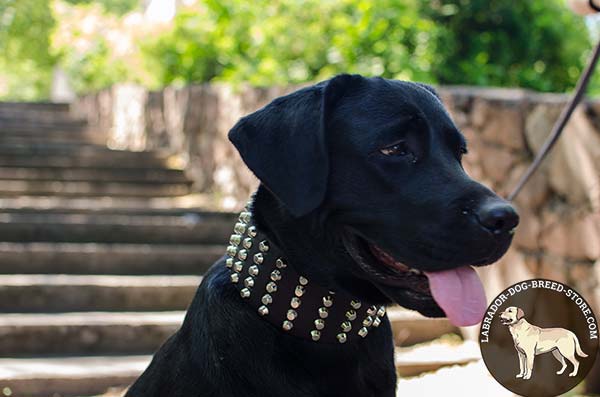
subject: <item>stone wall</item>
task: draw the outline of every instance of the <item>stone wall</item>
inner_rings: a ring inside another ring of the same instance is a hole
[[[87,116],[93,129],[108,132],[108,144],[115,148],[164,150],[173,156],[174,162],[186,168],[195,182],[197,191],[214,193],[225,209],[238,209],[258,184],[227,140],[227,132],[240,117],[262,106],[272,99],[298,87],[260,89],[217,84],[164,89],[158,92],[148,92],[136,86],[126,85],[81,98],[74,104],[74,110]],[[546,277],[576,285],[587,298],[600,302],[600,210],[600,102],[588,101],[576,111],[557,146],[538,172],[515,200],[522,219],[511,251],[495,266],[481,270],[489,294],[494,295],[509,284],[531,276]],[[465,158],[465,167],[470,174],[504,196],[512,189],[543,142],[567,99],[565,95],[539,94],[521,90],[445,87],[438,89],[455,121],[469,141],[469,153]]]

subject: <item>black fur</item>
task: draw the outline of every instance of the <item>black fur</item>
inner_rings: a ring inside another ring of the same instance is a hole
[[[343,75],[281,98],[241,120],[230,132],[230,138],[246,163],[262,182],[254,198],[253,215],[257,224],[285,253],[289,263],[313,282],[334,290],[344,290],[360,299],[379,304],[398,303],[433,317],[444,314],[432,300],[416,294],[410,280],[386,282],[386,270],[377,268],[365,245],[373,242],[405,264],[423,270],[439,270],[465,265],[482,265],[494,262],[507,250],[511,240],[510,230],[519,221],[514,209],[488,189],[468,178],[460,164],[464,140],[431,87],[411,83],[350,75]],[[223,258],[210,269],[199,288],[180,330],[159,350],[148,368],[128,392],[129,397],[255,396],[259,397],[394,396],[396,383],[391,328],[387,319],[364,340],[344,345],[323,345],[289,336],[259,317],[230,284]],[[382,154],[380,150],[402,140],[401,153],[391,156]]]

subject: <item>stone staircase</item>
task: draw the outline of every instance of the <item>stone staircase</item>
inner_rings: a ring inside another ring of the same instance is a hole
[[[169,168],[166,155],[158,152],[130,152],[107,149],[103,135],[89,133],[84,122],[72,116],[67,105],[3,103],[0,107],[0,396],[87,396],[104,392],[110,387],[124,387],[133,381],[147,365],[155,349],[178,328],[204,272],[222,254],[237,214],[203,211],[184,200],[192,186],[182,170]],[[457,331],[444,320],[428,320],[407,311],[391,310],[397,345],[410,345]],[[399,361],[399,373],[410,373],[415,364]]]

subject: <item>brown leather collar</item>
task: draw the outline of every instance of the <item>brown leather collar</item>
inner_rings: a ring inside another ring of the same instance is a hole
[[[367,337],[372,327],[378,327],[386,313],[384,306],[377,306],[362,302],[340,291],[331,291],[313,283],[309,279],[298,273],[286,260],[283,252],[266,238],[252,221],[252,213],[246,208],[240,215],[239,220],[235,225],[227,251],[226,265],[230,270],[230,280],[236,285],[241,297],[256,310],[257,314],[278,328],[294,336],[318,343],[347,343]]]

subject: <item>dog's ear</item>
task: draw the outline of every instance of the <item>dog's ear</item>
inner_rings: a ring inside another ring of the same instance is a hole
[[[359,76],[341,75],[332,79],[276,99],[266,106],[240,120],[230,131],[228,136],[249,168],[268,189],[283,203],[293,216],[299,217],[307,214],[320,205],[326,195],[329,165],[326,128],[328,115],[332,108],[352,82],[363,78]]]
[[[519,320],[524,317],[524,312],[521,308],[517,308],[517,320]]]

